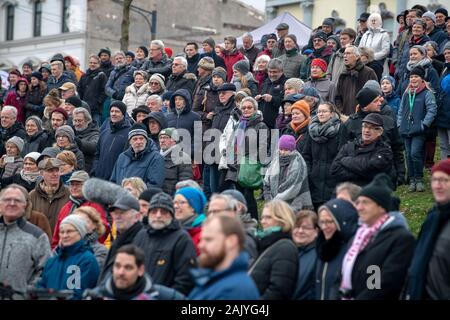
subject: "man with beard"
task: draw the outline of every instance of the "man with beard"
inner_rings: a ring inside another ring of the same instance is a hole
[[[103,48],[99,50],[98,56],[100,59],[100,70],[105,73],[106,76],[109,77],[114,67],[111,60],[111,50],[108,48]]]
[[[174,216],[174,210],[172,197],[165,193],[158,193],[152,197],[149,207],[149,213],[148,217],[149,223],[148,227],[139,232],[133,242],[135,244],[146,252],[145,263],[145,268],[155,283],[167,286],[179,291],[184,294],[188,294],[194,285],[189,272],[190,268],[196,267],[196,252],[191,238],[187,232],[182,228]]]
[[[200,251],[199,262],[201,268],[192,270],[191,272],[196,282],[196,286],[188,297],[189,300],[259,300],[259,292],[253,280],[247,275],[248,263],[248,254],[244,252],[245,232],[240,222],[236,219],[228,216],[220,215],[215,215],[204,222],[200,242],[198,247]]]
[[[100,134],[99,129],[89,113],[86,109],[81,107],[73,109],[73,126],[75,130],[75,140],[79,148],[82,152],[84,156],[85,162],[85,169],[88,173],[91,171],[95,156],[96,149]]]

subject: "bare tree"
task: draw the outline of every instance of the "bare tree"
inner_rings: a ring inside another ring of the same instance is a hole
[[[125,52],[128,51],[129,39],[129,35],[130,15],[130,7],[133,1],[134,0],[124,0],[123,3],[123,14],[121,28],[121,33],[120,46],[121,50]]]

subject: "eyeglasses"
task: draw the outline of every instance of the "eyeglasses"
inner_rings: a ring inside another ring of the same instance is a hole
[[[326,225],[331,225],[335,223],[333,220],[319,220],[318,225],[322,227]]]
[[[189,202],[187,201],[177,200],[179,201],[173,201],[173,204],[176,205],[183,205]]]
[[[431,183],[442,184],[448,184],[450,181],[450,179],[446,178],[431,178]]]
[[[252,106],[241,106],[241,108],[239,109],[244,110],[252,110],[255,108]]]

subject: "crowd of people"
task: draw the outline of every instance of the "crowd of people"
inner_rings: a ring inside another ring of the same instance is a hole
[[[240,48],[235,37],[225,36],[223,46],[208,37],[200,44],[188,41],[182,53],[175,54],[158,39],[133,51],[112,53],[108,47],[88,57],[88,68],[83,72],[76,57],[56,54],[38,67],[29,62],[9,71],[9,87],[0,88],[1,117],[0,164],[0,284],[22,295],[31,290],[70,290],[73,299],[161,300],[191,299],[198,300],[219,299],[246,300],[450,299],[450,17],[444,7],[432,12],[419,4],[397,15],[399,36],[392,40],[378,12],[361,14],[357,28],[336,29],[334,18],[328,18],[312,32],[309,43],[301,47],[285,22],[280,24],[256,46],[250,33],[244,34]],[[431,170],[431,188],[435,201],[416,240],[400,208],[401,200],[392,193],[401,185],[408,185],[408,192],[425,192],[424,170]],[[439,136],[440,162],[434,161]]]

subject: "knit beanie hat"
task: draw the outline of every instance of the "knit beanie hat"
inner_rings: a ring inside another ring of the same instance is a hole
[[[410,73],[410,76],[415,75],[419,76],[422,79],[426,78],[425,77],[425,71],[423,67],[420,66],[416,66],[418,67],[413,68]]]
[[[380,81],[380,84],[385,80],[389,81],[392,87],[392,91],[396,90],[395,89],[395,80],[392,76],[388,75],[386,75],[382,77]]]
[[[363,88],[369,88],[376,91],[379,95],[383,95],[382,94],[381,86],[379,82],[375,80],[369,80],[364,84]]]
[[[134,60],[135,56],[135,54],[131,51],[126,51],[125,54],[125,56],[129,56],[130,57]]]
[[[314,58],[311,63],[311,67],[313,66],[317,66],[324,72],[328,71],[327,70],[327,64],[325,60],[318,58]]]
[[[446,16],[447,18],[448,14],[448,11],[444,8],[440,7],[442,8],[438,8],[435,12],[435,14],[440,13]]]
[[[227,79],[227,74],[226,70],[222,67],[216,67],[212,72],[212,77],[217,76],[223,79],[223,81],[226,81]]]
[[[31,77],[35,77],[36,78],[40,81],[44,80],[43,79],[43,77],[41,73],[37,71],[33,71],[35,72],[32,72]]]
[[[422,18],[428,17],[429,18],[434,22],[432,23],[436,23],[436,17],[434,13],[430,11],[426,11],[428,12],[423,13]]]
[[[106,53],[107,54],[111,57],[111,51],[110,49],[106,47],[107,48],[102,48],[98,51],[100,52],[98,54],[99,58],[102,53]]]
[[[313,37],[313,41],[315,39],[320,39],[324,41],[325,42],[327,42],[327,39],[328,37],[326,33],[322,31],[318,31],[320,32],[315,33]]]
[[[329,18],[325,18],[323,21],[322,25],[333,26],[334,26],[335,19],[330,17]]]
[[[173,201],[172,197],[169,194],[162,192],[155,194],[151,199],[149,206],[149,211],[153,209],[157,209],[159,208],[167,210],[173,216],[174,216],[174,212]]]
[[[204,212],[204,208],[207,202],[206,196],[205,195],[202,191],[192,187],[186,187],[179,189],[175,194],[175,196],[179,194],[185,197],[188,202],[190,206],[194,209],[195,213],[199,214],[203,214]]]
[[[56,139],[58,136],[64,136],[68,138],[70,143],[73,143],[75,138],[75,134],[72,128],[68,125],[64,125],[56,129],[55,135]]]
[[[296,91],[300,91],[302,90],[304,86],[304,81],[299,78],[288,78],[285,83],[285,87],[292,88],[296,90]]]
[[[443,51],[444,53],[445,51],[446,50],[450,50],[450,41],[448,41],[445,45]]]
[[[210,57],[206,56],[199,60],[198,66],[207,71],[213,71],[215,67],[215,65],[214,60]]]
[[[69,117],[66,111],[63,109],[59,107],[52,111],[52,114],[51,112],[50,117],[51,119],[51,115],[56,112],[57,113],[58,113],[62,114],[65,120],[67,121]]]
[[[82,239],[85,237],[88,232],[86,223],[81,216],[72,214],[64,218],[60,224],[60,229],[63,225],[67,224],[71,224],[79,233]]]
[[[279,140],[279,149],[282,150],[294,151],[296,148],[296,141],[294,136],[290,135],[282,135]]]
[[[291,106],[291,111],[295,109],[297,109],[301,111],[307,118],[310,117],[310,108],[309,104],[305,101],[304,100],[300,100],[296,102]]]
[[[39,132],[43,130],[43,125],[42,121],[39,117],[35,116],[32,116],[28,117],[25,123],[25,124],[29,121],[33,121],[38,128],[38,130]]]
[[[17,136],[14,136],[7,140],[6,144],[11,143],[15,145],[16,145],[19,150],[19,153],[21,153],[24,147],[24,140],[21,138]]]
[[[431,172],[433,174],[436,172],[440,171],[445,173],[448,175],[450,175],[450,159],[446,159],[440,161],[433,166]]]
[[[72,105],[76,108],[78,108],[82,106],[82,102],[81,99],[76,96],[74,96],[67,98],[65,101],[65,103],[68,103]]]
[[[303,90],[303,94],[306,96],[314,97],[320,100],[321,100],[321,97],[318,91],[313,87],[308,87]]]
[[[125,117],[125,115],[127,110],[127,106],[121,101],[117,100],[114,100],[110,105],[110,111],[112,107],[115,107],[119,109]]]
[[[205,39],[202,43],[205,43],[209,45],[210,47],[215,48],[215,43],[214,39],[210,38]]]
[[[144,52],[145,58],[147,58],[149,53],[148,50],[146,46],[139,46],[138,49],[140,49]]]
[[[162,192],[162,189],[157,187],[150,186],[150,187],[142,192],[139,196],[138,200],[142,200],[146,201],[150,203],[153,196],[157,194]]]
[[[26,158],[30,158],[34,160],[34,162],[38,163],[37,162],[37,161],[39,158],[41,154],[38,152],[31,152],[27,154],[26,154],[23,159],[25,160]]]
[[[369,198],[375,202],[380,206],[386,210],[386,212],[391,211],[392,200],[391,195],[392,191],[392,187],[389,182],[391,178],[384,173],[379,173],[373,180],[373,181],[361,189],[359,196],[364,196]]]
[[[131,127],[129,132],[128,135],[128,140],[137,135],[141,135],[144,136],[148,141],[148,135],[146,129],[144,125],[139,123],[136,123]]]
[[[378,97],[381,96],[379,92],[369,87],[364,87],[356,94],[356,99],[361,109],[364,108],[372,102]]]
[[[159,138],[162,135],[166,135],[170,137],[172,139],[177,142],[179,141],[179,135],[177,129],[172,127],[173,128],[165,128],[160,131],[158,135]]]
[[[233,65],[233,70],[239,71],[242,75],[246,75],[249,71],[250,70],[250,66],[247,60],[241,60],[237,62]]]
[[[154,73],[150,78],[149,82],[155,81],[159,83],[163,91],[164,90],[166,89],[165,84],[165,78],[162,74],[158,73]]]

